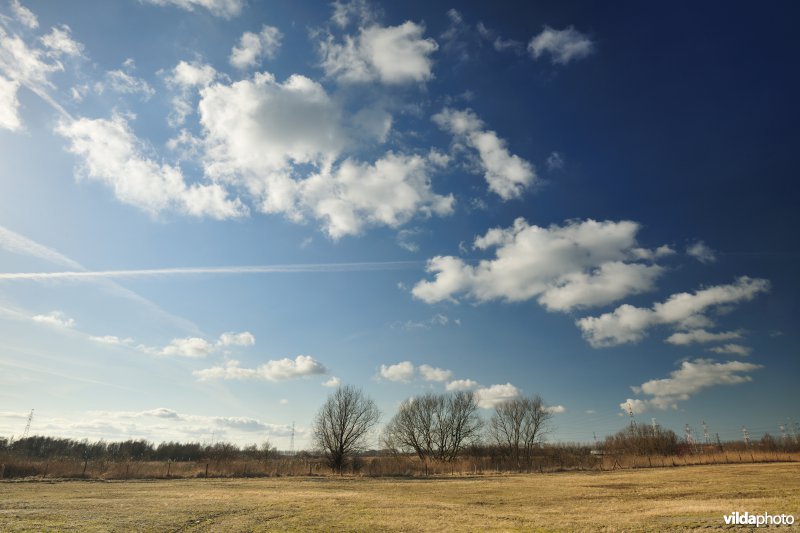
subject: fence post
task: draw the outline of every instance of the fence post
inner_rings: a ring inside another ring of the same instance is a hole
[[[209,463],[207,463],[205,469],[205,478],[208,478],[208,475]]]

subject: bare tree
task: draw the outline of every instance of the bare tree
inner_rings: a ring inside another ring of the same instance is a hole
[[[464,448],[477,438],[483,424],[477,412],[478,408],[474,394],[469,392],[458,392],[448,395],[438,395],[431,393],[404,401],[396,414],[385,429],[383,439],[385,445],[391,449],[416,453],[427,469],[429,460],[452,461],[462,452]]]
[[[314,442],[326,456],[330,467],[334,470],[341,473],[346,464],[348,459],[358,452],[366,449],[368,434],[379,421],[381,414],[373,400],[368,397],[359,389],[349,385],[340,387],[330,395],[316,416],[313,428]]]
[[[535,447],[540,444],[549,429],[549,422],[553,416],[552,411],[548,409],[539,395],[535,395],[529,398],[518,398],[501,403],[495,407],[495,412],[490,421],[489,428],[490,436],[506,453],[514,462],[517,468],[521,470],[524,461],[529,464]]]

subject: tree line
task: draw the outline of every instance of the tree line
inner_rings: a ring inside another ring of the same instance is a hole
[[[780,441],[767,434],[760,440],[748,445],[740,442],[712,443],[690,444],[676,435],[674,431],[657,426],[632,424],[591,447],[581,444],[545,444],[545,438],[550,431],[553,413],[540,396],[520,397],[497,404],[487,421],[481,415],[475,393],[463,391],[442,394],[428,393],[405,400],[377,436],[375,431],[381,419],[381,413],[374,401],[361,390],[352,386],[341,386],[331,393],[316,415],[312,424],[313,452],[299,452],[295,458],[306,464],[326,465],[335,472],[356,471],[365,455],[377,458],[416,459],[426,475],[432,465],[436,471],[451,467],[460,459],[476,461],[498,470],[534,471],[547,466],[559,468],[586,467],[601,463],[604,456],[615,464],[618,458],[626,456],[679,456],[716,452],[772,451],[791,452],[800,451],[800,442]],[[66,458],[88,461],[129,461],[194,462],[219,465],[236,461],[257,461],[265,465],[273,459],[284,458],[270,442],[240,446],[225,442],[211,444],[171,442],[153,443],[139,438],[116,442],[78,440],[65,438],[33,436],[17,440],[0,437],[0,463],[11,457],[39,460]]]
[[[549,428],[549,422],[553,415],[539,396],[511,399],[497,406],[487,426],[479,413],[477,398],[473,392],[459,391],[446,394],[429,393],[405,400],[383,430],[380,441],[385,449],[396,454],[415,454],[425,466],[426,473],[430,462],[452,462],[468,448],[473,448],[481,442],[485,428],[491,442],[514,460],[518,468],[529,465],[535,448],[540,446]],[[313,434],[316,447],[323,452],[332,470],[342,472],[353,457],[368,448],[371,433],[380,420],[381,414],[374,401],[354,386],[342,386],[330,395],[318,414],[313,425]]]
[[[224,461],[236,459],[244,459],[267,460],[277,455],[277,449],[267,441],[259,445],[253,444],[241,447],[231,443],[223,442],[207,445],[195,442],[184,443],[178,442],[163,442],[157,445],[144,439],[132,439],[124,441],[114,442],[80,440],[43,436],[32,436],[15,440],[0,437],[0,454],[24,457],[31,459],[65,458],[116,461]]]

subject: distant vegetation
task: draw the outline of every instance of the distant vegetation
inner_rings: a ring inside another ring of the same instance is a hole
[[[633,424],[595,445],[545,442],[553,415],[539,396],[515,399],[498,405],[487,424],[479,415],[475,396],[468,392],[423,395],[404,401],[379,435],[380,448],[368,449],[368,439],[381,416],[373,401],[355,387],[341,387],[332,393],[317,415],[312,426],[316,450],[296,453],[280,452],[268,441],[243,447],[223,442],[211,444],[166,442],[156,444],[143,440],[112,442],[34,436],[16,440],[0,437],[0,479],[38,476],[107,478],[228,477],[341,474],[345,473],[372,476],[412,476],[466,473],[531,472],[678,466],[682,465],[800,460],[800,444],[792,438],[775,439],[767,433],[758,442],[721,442],[697,444],[680,439],[673,431],[655,426]]]

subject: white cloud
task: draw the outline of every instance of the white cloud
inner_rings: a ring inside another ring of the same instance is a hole
[[[281,446],[288,446],[292,430],[291,424],[276,424],[255,418],[239,416],[213,416],[184,413],[163,407],[138,411],[92,411],[76,414],[75,420],[49,416],[37,410],[36,434],[79,439],[121,441],[132,438],[148,440],[152,442],[172,441],[189,442],[207,442],[214,434],[215,440],[245,445],[264,439],[268,435],[270,441]],[[19,420],[27,417],[28,413],[12,413],[0,411],[0,434],[14,434],[21,430]],[[301,442],[308,434],[308,429],[298,425],[295,429],[296,440]]]
[[[289,404],[289,400],[285,398],[281,399],[280,399],[279,403],[282,405],[287,405]]]
[[[299,183],[297,187],[297,197],[301,211],[308,211],[321,222],[326,233],[333,239],[361,233],[364,227],[383,225],[396,228],[417,216],[448,215],[453,212],[454,199],[452,195],[442,196],[432,191],[429,176],[429,164],[427,159],[417,155],[409,156],[390,152],[373,164],[362,163],[348,158],[337,168],[331,171],[324,170]],[[296,212],[296,208],[290,208],[289,213]],[[272,206],[266,205],[268,213]]]
[[[226,191],[219,183],[187,185],[180,168],[164,163],[160,164],[144,154],[145,147],[131,130],[126,120],[120,116],[114,116],[111,120],[82,118],[73,120],[61,120],[55,131],[70,141],[68,150],[82,159],[81,169],[85,177],[105,184],[113,189],[116,197],[121,201],[139,208],[153,215],[171,209],[195,216],[207,216],[218,219],[234,218],[245,215],[247,211],[238,198],[234,200],[229,199]]]
[[[135,65],[133,59],[128,59],[122,64],[124,68],[106,72],[103,82],[97,82],[94,87],[97,93],[102,94],[107,88],[115,92],[122,94],[140,94],[145,101],[149,100],[156,92],[144,79],[138,78],[133,75]]]
[[[523,218],[518,218],[512,227],[491,229],[486,234],[475,239],[474,247],[481,250],[496,248],[494,259],[480,261],[476,266],[469,265],[462,259],[450,256],[437,256],[428,261],[427,271],[435,276],[432,281],[424,280],[417,283],[412,290],[414,296],[428,303],[455,299],[460,293],[481,302],[497,299],[509,301],[522,301],[537,297],[540,304],[551,310],[565,311],[576,308],[606,304],[632,294],[652,290],[655,279],[662,273],[662,267],[628,262],[636,243],[635,237],[640,225],[627,221],[617,222],[571,221],[562,226],[553,225],[548,228],[529,225]]]
[[[239,69],[246,69],[258,65],[262,58],[273,59],[280,47],[283,34],[275,27],[263,25],[261,30],[258,34],[251,32],[245,32],[241,37],[238,46],[233,47],[229,60],[231,65]]]
[[[710,332],[704,329],[695,329],[684,332],[677,332],[669,336],[665,342],[676,345],[687,345],[695,343],[705,343],[737,339],[741,338],[742,334],[738,331],[718,332],[719,333]]]
[[[51,54],[56,57],[63,55],[75,57],[80,57],[83,53],[84,45],[72,39],[71,34],[71,30],[69,26],[64,24],[59,27],[52,27],[51,32],[40,39],[43,45],[50,50]]]
[[[309,164],[318,165],[336,158],[345,144],[347,137],[341,126],[341,111],[336,103],[331,100],[321,85],[304,76],[294,75],[281,84],[270,73],[256,73],[252,80],[241,80],[228,85],[217,83],[202,90],[199,106],[201,121],[206,133],[207,153],[206,172],[213,176],[227,176],[244,175],[253,194],[263,193],[269,188],[274,196],[282,186],[291,185],[290,164]],[[274,206],[282,202],[276,198],[267,198],[266,202]]]
[[[47,93],[47,89],[54,88],[48,78],[52,73],[63,71],[64,67],[58,60],[54,59],[47,61],[43,50],[29,47],[18,35],[10,35],[6,33],[4,27],[0,24],[0,73],[7,78],[24,86],[36,94],[64,116],[68,116],[65,110]]]
[[[113,345],[129,344],[133,342],[133,338],[121,338],[117,336],[111,335],[106,335],[104,336],[90,336],[88,340],[102,344]]]
[[[143,352],[153,355],[193,357],[204,357],[220,350],[224,348],[233,346],[246,347],[255,345],[255,337],[249,332],[245,331],[240,333],[230,332],[223,333],[216,342],[212,342],[200,337],[177,338],[172,340],[169,344],[162,348],[149,347],[144,345],[139,345],[138,349]],[[108,336],[104,339],[116,339],[116,337]],[[93,340],[99,339],[93,336]],[[128,339],[125,342],[132,340]]]
[[[519,389],[510,383],[504,384],[497,384],[477,389],[475,392],[476,400],[480,408],[491,409],[504,402],[518,398],[521,395]]]
[[[553,406],[547,406],[544,408],[546,412],[554,414],[560,414],[566,412],[566,407],[562,405],[555,405]]]
[[[207,9],[213,15],[224,18],[229,19],[239,15],[246,0],[144,0],[152,4],[160,6],[166,6],[171,5],[189,11],[193,11],[197,7],[201,7]]]
[[[478,152],[485,178],[490,190],[506,200],[520,197],[525,189],[535,183],[536,175],[532,164],[516,155],[510,154],[506,146],[506,142],[493,131],[485,129],[484,123],[469,109],[461,111],[446,108],[432,117],[433,121],[443,129],[460,139],[464,139],[467,144]]]
[[[195,337],[189,337],[185,338],[178,338],[174,339],[166,346],[160,350],[160,355],[169,356],[176,356],[196,358],[206,357],[215,350],[215,346],[203,338]]]
[[[253,346],[255,343],[255,337],[250,332],[244,331],[246,332],[236,333],[232,332],[224,333],[219,337],[218,345],[223,346]]]
[[[403,25],[388,27],[374,25],[360,28],[357,36],[346,35],[342,43],[337,43],[331,35],[319,43],[319,48],[322,59],[322,66],[328,76],[343,82],[365,82],[378,80],[386,84],[399,84],[411,82],[423,82],[433,78],[431,54],[439,47],[433,39],[423,37],[424,27],[407,20]]]
[[[400,381],[405,382],[409,381],[414,377],[415,371],[414,365],[409,361],[404,361],[393,365],[381,365],[379,369],[379,376],[384,379],[391,381]]]
[[[558,152],[552,152],[548,157],[546,161],[547,168],[551,171],[560,170],[564,168],[565,162],[563,156]]]
[[[359,26],[373,26],[378,17],[378,13],[374,6],[367,0],[353,0],[345,1],[335,0],[331,5],[333,8],[333,14],[330,21],[341,28],[346,28],[354,19]]]
[[[440,368],[436,368],[426,364],[418,366],[418,370],[423,380],[428,381],[442,382],[446,381],[452,377],[452,371]]]
[[[445,326],[451,323],[451,321],[449,317],[440,313],[433,315],[430,319],[419,321],[414,321],[410,320],[403,322],[398,321],[391,324],[392,329],[400,328],[411,331],[418,330],[429,330],[434,327],[441,326]],[[458,319],[452,321],[453,324],[460,325],[460,320]]]
[[[334,388],[338,387],[341,383],[341,379],[335,376],[331,376],[327,381],[322,382],[322,386]]]
[[[481,386],[479,383],[473,380],[469,379],[460,379],[451,381],[446,384],[446,391],[461,391],[474,390]]]
[[[714,323],[703,313],[712,308],[752,300],[756,296],[769,290],[769,281],[741,276],[734,284],[714,286],[691,293],[680,293],[672,295],[665,301],[654,304],[651,309],[639,308],[626,304],[619,307],[612,312],[595,317],[580,318],[576,323],[589,343],[594,347],[606,347],[626,343],[636,342],[642,339],[649,328],[658,325],[674,325],[684,329],[693,329],[706,326]]]
[[[181,60],[172,70],[166,79],[167,83],[172,86],[182,88],[190,88],[205,87],[209,85],[213,82],[217,75],[216,71],[212,66],[198,62],[189,62]]]
[[[733,343],[729,343],[724,345],[716,347],[709,348],[708,351],[719,354],[730,354],[742,356],[748,356],[752,352],[752,348],[737,344]]]
[[[21,4],[19,0],[11,0],[10,5],[12,12],[17,20],[29,29],[33,29],[37,28],[39,24],[36,15],[29,9]]]
[[[31,317],[33,321],[53,327],[62,328],[72,328],[75,324],[74,319],[70,318],[60,311],[52,311],[51,313],[35,315]]]
[[[552,64],[566,64],[573,60],[584,58],[593,52],[594,44],[588,37],[576,30],[571,26],[563,30],[554,30],[546,25],[541,33],[532,38],[528,45],[528,50],[532,57],[537,59],[544,54],[549,54]]]
[[[654,250],[643,248],[636,248],[631,251],[633,256],[638,259],[650,261],[653,261],[657,259],[674,255],[676,252],[668,245],[662,245]]]
[[[314,375],[324,374],[328,371],[324,366],[310,356],[298,355],[295,359],[285,358],[277,360],[271,360],[255,368],[242,368],[236,360],[227,361],[224,365],[196,371],[192,373],[201,380],[222,379],[230,380],[255,379],[270,381],[281,381]]]
[[[191,63],[181,60],[164,79],[168,86],[178,90],[178,94],[172,98],[173,109],[167,119],[170,126],[176,127],[184,123],[187,116],[193,112],[191,96],[196,89],[206,87],[212,83],[217,75],[216,70],[209,65],[196,62]]]
[[[204,171],[210,178],[241,184],[253,198],[260,212],[283,215],[296,223],[311,218],[320,222],[324,231],[333,239],[361,233],[365,227],[373,225],[400,226],[415,216],[446,215],[453,211],[453,195],[443,196],[433,192],[429,176],[435,165],[424,156],[388,153],[371,164],[348,158],[334,165],[350,142],[351,129],[346,128],[339,104],[332,100],[321,85],[303,76],[295,75],[280,84],[270,73],[258,73],[250,80],[242,80],[228,85],[216,83],[202,90],[198,108],[205,133]]]
[[[703,264],[709,264],[715,262],[717,259],[715,252],[702,241],[699,241],[687,247],[686,252],[689,256],[693,257]]]
[[[629,399],[619,405],[626,413],[630,406],[635,413],[640,413],[650,409],[677,409],[677,402],[688,400],[691,396],[711,387],[719,385],[733,385],[749,382],[753,379],[748,374],[761,368],[761,365],[732,361],[721,363],[706,359],[698,359],[691,361],[683,361],[679,369],[671,372],[669,378],[650,380],[639,386],[631,387],[635,394],[650,396],[645,399]]]
[[[19,101],[17,97],[17,91],[20,85],[17,81],[7,79],[0,75],[0,129],[6,129],[12,131],[20,130],[22,124],[19,115]]]

